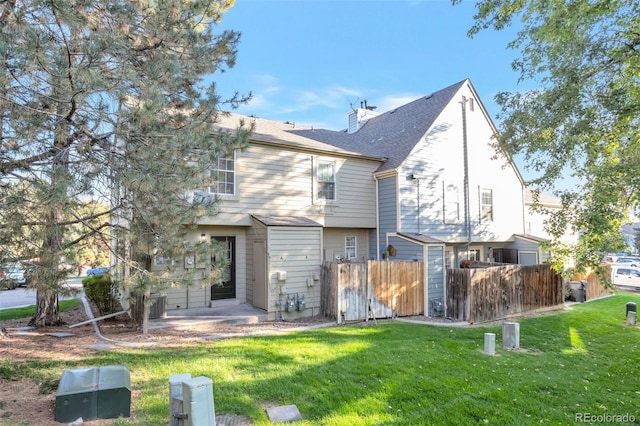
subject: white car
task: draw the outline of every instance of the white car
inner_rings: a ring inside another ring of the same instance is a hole
[[[615,264],[611,266],[611,278],[613,286],[635,287],[640,288],[640,267],[628,266],[624,264]]]
[[[25,271],[16,266],[6,266],[0,270],[0,286],[9,289],[13,289],[19,286],[24,286],[26,282]]]
[[[620,257],[613,263],[616,264],[621,264],[629,266],[638,267],[640,267],[640,258],[634,257]]]

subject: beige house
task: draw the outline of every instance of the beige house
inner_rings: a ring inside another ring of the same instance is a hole
[[[222,119],[218,126],[231,130],[236,129],[239,119],[254,122],[255,128],[248,148],[227,158],[220,158],[213,168],[222,177],[215,187],[209,190],[221,198],[219,215],[202,220],[190,238],[220,241],[227,245],[230,266],[224,286],[176,288],[166,291],[168,310],[248,303],[266,311],[270,319],[286,319],[317,314],[320,307],[320,282],[321,265],[324,259],[347,258],[370,259],[369,238],[376,226],[376,194],[373,173],[383,162],[382,158],[349,151],[289,133],[296,125],[230,114]],[[162,269],[161,261],[154,260],[152,268]],[[185,263],[185,267],[207,267],[196,263],[192,266]]]

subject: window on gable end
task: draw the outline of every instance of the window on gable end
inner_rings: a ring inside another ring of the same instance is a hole
[[[482,188],[480,191],[480,204],[481,202],[480,211],[480,222],[489,222],[493,221],[493,197],[491,189]]]
[[[444,217],[444,223],[449,224],[457,224],[461,222],[460,215],[460,199],[459,190],[458,186],[451,184],[447,184],[443,181]]]

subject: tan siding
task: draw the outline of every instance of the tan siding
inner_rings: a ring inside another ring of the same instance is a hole
[[[317,156],[310,154],[271,148],[259,145],[252,145],[245,151],[237,153],[237,175],[238,193],[236,198],[223,198],[220,211],[225,214],[248,214],[305,216],[328,226],[353,227],[375,227],[375,183],[372,178],[374,170],[380,165],[377,161],[348,158]],[[318,158],[337,162],[337,204],[328,206],[314,204],[313,193],[313,161]]]
[[[247,303],[253,303],[253,286],[255,283],[253,272],[253,241],[267,241],[267,228],[262,224],[254,221],[252,228],[248,231],[246,244],[247,250],[246,264],[247,294]]]
[[[305,295],[308,308],[303,314],[316,313],[319,306],[319,285],[308,287],[306,281],[316,273],[319,277],[322,254],[322,228],[314,228],[289,230],[278,227],[269,228],[269,232],[274,231],[273,236],[267,236],[265,227],[251,226],[251,215],[286,216],[304,217],[317,221],[320,225],[338,228],[359,228],[363,234],[358,237],[359,245],[365,244],[366,236],[364,228],[375,228],[375,183],[372,176],[380,163],[374,160],[335,157],[308,153],[256,144],[251,144],[247,150],[237,153],[237,195],[231,198],[223,197],[220,206],[220,215],[205,219],[191,237],[198,238],[202,232],[209,238],[213,236],[236,236],[236,292],[238,303],[253,302],[253,241],[261,239],[267,241],[267,252],[270,257],[267,267],[270,277],[267,302],[269,312],[274,313],[278,308],[275,303],[279,295],[279,284],[273,281],[273,271],[286,270],[291,274],[288,283],[289,291]],[[314,203],[314,162],[319,159],[335,161],[337,166],[337,202],[329,207]],[[210,289],[206,288],[204,297],[196,296],[187,298],[187,289],[172,290],[168,297],[169,309],[210,299]],[[358,247],[359,253],[366,253],[367,247]],[[229,226],[230,223],[241,226]],[[340,245],[344,249],[344,241]]]
[[[375,184],[373,174],[378,165],[374,162],[355,159],[347,159],[340,168],[338,176],[338,206],[333,209],[332,214],[325,217],[325,226],[330,227],[375,228],[375,216],[376,203]]]
[[[187,288],[174,288],[166,290],[167,302],[167,310],[184,309],[188,309],[187,298]]]
[[[199,284],[195,284],[192,286],[171,288],[165,291],[167,298],[167,310],[184,309],[189,309],[207,307],[210,305],[210,287],[208,286],[203,287]]]
[[[234,236],[236,240],[236,300],[240,303],[246,302],[247,294],[247,290],[246,237],[244,228],[236,227],[202,226],[191,233],[187,238],[192,239],[199,238],[203,232],[208,240],[213,236]],[[187,288],[175,288],[167,290],[167,310],[206,307],[210,306],[211,300],[211,295],[210,286],[201,287],[199,283],[195,283]]]
[[[269,270],[270,275],[269,296],[269,312],[278,315],[279,307],[275,305],[277,301],[286,302],[286,296],[291,295],[305,296],[306,310],[302,312],[297,311],[293,313],[282,312],[284,320],[303,316],[307,316],[318,313],[320,305],[320,290],[319,281],[313,281],[314,277],[319,278],[321,266],[322,228],[304,228],[270,227],[269,232],[268,252],[270,261]],[[286,271],[287,279],[284,285],[286,295],[282,295],[280,294],[282,286],[277,277],[279,271]],[[308,283],[315,283],[310,287]]]
[[[357,242],[357,259],[362,260],[369,260],[369,255],[368,251],[369,243],[368,238],[369,234],[369,230],[359,229],[329,228],[325,228],[323,232],[323,261],[334,261],[337,255],[344,257],[345,255],[345,236],[356,236]]]

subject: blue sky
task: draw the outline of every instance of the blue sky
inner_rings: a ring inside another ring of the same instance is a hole
[[[469,77],[493,119],[499,111],[492,99],[497,92],[522,90],[517,83],[518,76],[511,68],[511,62],[518,53],[505,47],[514,38],[515,30],[500,31],[487,30],[471,39],[466,35],[473,22],[474,2],[469,0],[453,7],[448,0],[421,1],[417,0],[237,0],[235,5],[225,14],[219,28],[238,30],[242,33],[236,65],[232,69],[214,76],[220,93],[225,96],[235,91],[254,93],[251,102],[241,107],[237,112],[269,119],[293,122],[336,130],[346,128],[350,103],[358,107],[363,99],[383,112]]]

